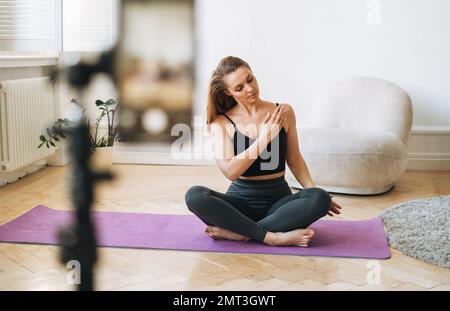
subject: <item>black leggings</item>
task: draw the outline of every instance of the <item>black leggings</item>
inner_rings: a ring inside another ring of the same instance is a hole
[[[307,227],[328,213],[331,202],[331,197],[328,192],[320,188],[313,188],[303,189],[293,194],[283,175],[275,179],[265,180],[244,180],[238,179],[232,182],[225,194],[213,190],[207,187],[198,185],[192,187],[185,193],[185,199],[188,209],[201,219],[206,224],[220,227],[253,239],[262,243],[267,232],[284,232]]]

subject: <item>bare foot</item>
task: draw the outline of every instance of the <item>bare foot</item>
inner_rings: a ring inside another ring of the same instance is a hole
[[[216,240],[224,239],[228,240],[241,241],[245,241],[250,240],[250,238],[239,234],[220,227],[214,226],[207,226],[205,230],[205,233],[212,238]]]
[[[312,229],[297,229],[292,231],[284,232],[277,232],[275,233],[271,232],[267,232],[266,237],[264,240],[264,243],[274,246],[284,246],[291,245],[304,247],[308,247],[308,243],[310,242],[313,237],[314,233]]]

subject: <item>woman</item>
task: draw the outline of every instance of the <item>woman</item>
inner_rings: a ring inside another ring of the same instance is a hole
[[[291,245],[306,247],[315,233],[308,226],[327,214],[340,214],[340,207],[325,190],[316,187],[310,176],[305,162],[300,153],[296,128],[296,119],[292,107],[287,104],[276,104],[260,99],[258,83],[247,63],[239,58],[230,56],[221,60],[212,76],[209,87],[207,114],[207,125],[214,135],[216,161],[223,174],[232,181],[226,193],[221,193],[204,186],[194,185],[187,191],[185,198],[188,208],[207,225],[205,232],[212,238],[245,241],[252,239],[272,246]],[[285,179],[285,165],[286,161],[293,174],[304,188],[293,194]]]

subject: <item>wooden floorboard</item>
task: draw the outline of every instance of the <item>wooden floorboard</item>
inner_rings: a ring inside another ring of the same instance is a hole
[[[367,284],[368,259],[357,259],[275,255],[259,255],[138,249],[99,248],[99,262],[96,266],[96,288],[100,290],[356,290],[450,290],[450,270],[438,267],[407,256],[392,248],[392,259],[378,261],[381,269],[380,284]],[[146,212],[176,214],[190,214],[184,203],[184,193],[191,185],[203,185],[224,193],[230,183],[216,167],[140,165],[114,165],[115,180],[97,187],[94,210],[107,211]],[[66,282],[68,269],[58,262],[58,250],[57,246],[0,243],[0,290],[70,290],[74,287]],[[62,167],[48,167],[13,183],[0,188],[0,224],[6,223],[40,204],[59,210],[72,210],[69,192],[70,166]],[[385,194],[372,196],[335,195],[335,200],[344,207],[343,214],[334,218],[355,220],[371,218],[394,205],[407,200],[450,194],[450,171],[406,171],[392,190]]]

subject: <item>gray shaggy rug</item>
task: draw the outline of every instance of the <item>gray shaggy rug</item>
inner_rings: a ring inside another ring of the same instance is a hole
[[[450,195],[426,198],[410,201],[399,204],[383,212],[380,216],[385,226],[385,230],[388,237],[389,244],[393,247],[412,257],[446,268],[450,268]]]

